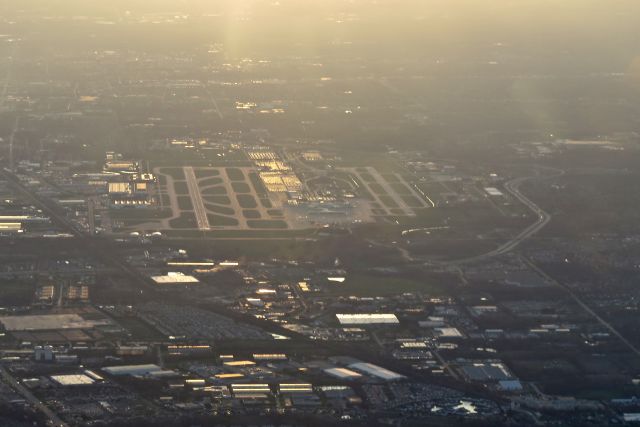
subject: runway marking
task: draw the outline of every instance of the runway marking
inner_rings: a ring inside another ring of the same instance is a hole
[[[193,167],[185,167],[183,168],[189,192],[191,198],[198,227],[201,230],[210,230],[211,228],[208,219],[206,209],[199,190],[197,181]]]

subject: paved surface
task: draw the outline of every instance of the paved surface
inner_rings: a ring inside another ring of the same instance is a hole
[[[523,258],[526,264],[543,277],[550,283],[562,288],[571,296],[574,301],[601,324],[605,328],[611,332],[615,336],[631,351],[636,355],[640,357],[640,350],[608,322],[598,314],[575,294],[571,288],[564,284],[563,284],[551,277],[539,267],[529,260],[530,259]]]
[[[191,198],[199,230],[211,230],[207,215],[207,210],[204,205],[198,186],[198,182],[193,167],[185,167],[183,168],[189,192]]]

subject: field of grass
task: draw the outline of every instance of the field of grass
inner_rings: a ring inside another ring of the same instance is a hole
[[[261,197],[263,196],[267,196],[268,193],[266,188],[264,184],[257,173],[250,173],[249,176],[250,181],[252,184],[255,190],[257,195]]]
[[[260,212],[257,210],[251,210],[247,209],[242,211],[243,216],[248,219],[257,219],[261,218]]]
[[[131,220],[150,221],[167,218],[173,215],[171,209],[156,209],[142,208],[138,209],[134,208],[123,208],[121,209],[109,209],[109,217],[114,220]]]
[[[202,196],[209,195],[226,195],[227,193],[226,188],[222,186],[217,186],[215,187],[208,187],[200,191]]]
[[[205,207],[210,211],[217,214],[228,215],[229,215],[233,216],[235,213],[234,209],[227,207],[208,204],[205,204]]]
[[[219,185],[223,183],[223,179],[216,177],[212,177],[210,178],[204,179],[198,183],[198,185],[201,189],[208,186]]]
[[[186,240],[200,240],[204,237],[211,239],[218,239],[225,242],[224,250],[221,246],[220,255],[229,258],[239,256],[249,256],[259,254],[262,256],[276,256],[276,254],[287,257],[297,258],[306,252],[302,249],[298,249],[307,242],[298,242],[290,240],[286,244],[286,239],[290,239],[305,237],[310,237],[317,231],[310,229],[305,230],[276,229],[272,230],[213,230],[204,232],[199,230],[167,230],[163,232],[165,236],[172,238]],[[271,241],[261,241],[257,239],[279,239]],[[242,249],[241,250],[233,251],[234,246]],[[248,240],[224,240],[227,239],[235,239],[238,238]]]
[[[238,222],[235,218],[226,216],[210,214],[207,214],[208,221],[211,226],[237,226]]]
[[[206,202],[222,205],[230,205],[231,201],[228,196],[210,196],[206,195],[201,198]]]
[[[368,185],[371,191],[372,191],[377,195],[387,195],[387,193],[382,186],[382,185],[376,182],[372,182],[374,183],[368,183]]]
[[[169,223],[172,228],[178,229],[193,228],[197,228],[197,223],[196,218],[194,213],[192,212],[183,211],[179,217],[174,219],[170,219]]]
[[[188,211],[193,210],[193,207],[191,199],[189,196],[178,196],[177,199],[179,209],[183,211]]]
[[[412,194],[410,190],[405,184],[398,182],[393,182],[389,184],[392,189],[399,194],[404,195],[408,194]]]
[[[420,208],[424,207],[423,203],[420,202],[415,196],[411,195],[400,195],[400,196],[405,203],[410,207],[415,208]]]
[[[174,181],[173,184],[175,193],[179,195],[185,195],[189,194],[188,185],[187,187],[186,181]]]
[[[239,195],[236,195],[239,205],[244,209],[253,209],[257,207],[257,203],[254,197],[251,195],[237,194]]]
[[[398,205],[393,198],[387,195],[380,195],[379,198],[388,208],[396,208],[400,207]]]
[[[272,204],[270,200],[266,198],[261,198],[260,201],[261,205],[266,208],[268,209],[272,208]]]
[[[217,177],[221,174],[218,170],[214,169],[197,169],[194,171],[196,178],[200,179],[202,178]]]
[[[249,185],[247,183],[243,182],[232,182],[231,185],[234,192],[239,193],[251,193],[251,189]]]
[[[226,168],[226,173],[228,177],[231,181],[244,181],[245,179],[244,173],[240,169],[234,168]]]
[[[429,294],[442,294],[445,288],[440,284],[424,282],[406,278],[396,277],[383,277],[370,275],[362,273],[356,273],[347,276],[346,282],[340,284],[336,284],[330,294],[341,295],[371,296],[386,295],[408,292],[423,292]]]
[[[182,168],[173,168],[165,167],[160,169],[160,173],[171,176],[174,180],[185,180],[185,177],[184,172]]]
[[[287,229],[287,223],[282,220],[247,220],[247,225],[252,228],[258,228],[279,229]]]
[[[6,280],[0,281],[0,300],[3,304],[12,305],[23,305],[31,303],[34,296],[35,289],[33,285],[28,283],[22,282],[15,280]]]

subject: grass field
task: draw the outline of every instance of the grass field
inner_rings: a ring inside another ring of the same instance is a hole
[[[236,196],[239,204],[243,209],[253,209],[257,207],[257,203],[254,197],[250,195],[239,194]]]
[[[215,214],[219,214],[231,216],[235,215],[235,210],[231,208],[223,206],[213,205],[205,203],[205,206],[207,210]]]
[[[247,225],[252,228],[278,229],[287,229],[287,223],[282,220],[260,220],[254,219],[252,220],[247,220]]]
[[[226,173],[228,177],[231,181],[244,181],[245,179],[244,173],[240,169],[234,168],[226,168]]]
[[[428,294],[441,294],[446,293],[443,285],[438,283],[418,281],[406,278],[394,277],[386,277],[374,276],[362,273],[356,273],[347,276],[346,282],[337,285],[328,293],[336,295],[374,296],[396,294],[406,292],[420,292]]]

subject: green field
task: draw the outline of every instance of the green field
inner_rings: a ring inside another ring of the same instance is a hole
[[[260,212],[257,210],[252,210],[246,209],[242,211],[243,216],[247,219],[257,219],[261,218]]]
[[[231,208],[227,207],[208,204],[205,204],[206,209],[212,212],[217,214],[228,215],[232,216],[235,215],[235,210]]]
[[[236,195],[239,205],[244,209],[254,209],[257,207],[257,203],[254,197],[251,195],[237,194],[239,195]]]
[[[223,186],[216,186],[214,187],[208,187],[200,191],[202,196],[209,195],[226,195],[227,191],[225,187]]]
[[[341,284],[330,285],[332,289],[329,294],[342,295],[372,296],[396,294],[406,292],[423,292],[429,294],[440,294],[444,293],[445,289],[441,284],[422,282],[407,278],[374,276],[362,273],[348,275],[345,282]]]
[[[229,197],[227,196],[214,196],[206,195],[201,198],[206,202],[221,205],[230,205],[231,201]]]
[[[166,167],[159,170],[163,174],[170,176],[175,180],[185,180],[185,177],[184,172],[182,168],[170,168]]]
[[[239,193],[251,193],[251,190],[250,185],[244,182],[232,182],[231,185],[234,192]]]
[[[183,211],[188,211],[193,210],[193,207],[191,199],[189,196],[178,196],[177,199],[179,209]]]
[[[179,217],[169,221],[170,226],[175,229],[182,229],[197,228],[197,223],[196,218],[194,213],[192,212],[183,211]]]
[[[208,178],[204,179],[201,181],[199,181],[198,185],[201,189],[202,188],[210,186],[219,185],[223,183],[223,179],[216,177],[211,177],[213,178]]]
[[[272,208],[272,204],[270,200],[266,198],[261,198],[260,201],[261,205],[266,208],[268,209]]]
[[[287,229],[287,223],[282,220],[247,220],[247,225],[252,228],[258,228],[279,229]]]
[[[203,178],[216,177],[220,175],[220,172],[216,169],[195,169],[194,171],[196,178],[201,179]]]
[[[230,181],[245,181],[245,177],[244,174],[241,169],[233,168],[226,168],[226,173]]]
[[[226,216],[210,214],[207,214],[208,221],[211,226],[237,226],[238,222],[235,218]]]

